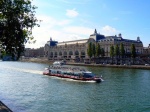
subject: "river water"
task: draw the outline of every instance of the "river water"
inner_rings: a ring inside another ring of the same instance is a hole
[[[91,71],[99,76],[103,76],[104,81],[101,83],[91,83],[72,81],[64,80],[42,75],[43,69],[49,65],[43,64],[32,63],[26,62],[0,62],[0,100],[6,104],[9,108],[15,112],[149,112],[150,110],[150,70],[128,69],[115,68],[87,67],[82,67]]]

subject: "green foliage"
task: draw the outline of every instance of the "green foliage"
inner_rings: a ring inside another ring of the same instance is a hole
[[[92,57],[92,45],[91,41],[88,45],[87,53],[90,58]]]
[[[32,35],[32,28],[35,26],[40,26],[36,23],[39,21],[35,18],[35,11],[36,7],[31,5],[31,1],[29,0],[0,0],[0,42],[1,40],[3,50],[6,51],[7,54],[11,54],[12,57],[17,57],[18,60],[22,52],[24,52],[24,44],[31,40],[33,40],[34,42]]]
[[[3,58],[3,56],[6,56],[6,53],[3,49],[1,52],[1,56],[0,57]]]
[[[92,54],[95,58],[96,52],[96,50],[94,42],[92,45]]]
[[[114,57],[114,47],[113,44],[110,48],[110,57]]]
[[[119,48],[118,43],[115,47],[115,56],[118,57],[120,53],[118,52],[120,51]]]
[[[105,55],[105,53],[104,48],[101,48],[101,56],[104,57]]]
[[[135,45],[133,43],[131,46],[131,57],[134,58],[136,57],[136,52]]]
[[[99,43],[97,43],[96,46],[96,56],[99,57],[101,53],[101,49]]]
[[[120,54],[122,58],[125,56],[125,51],[123,43],[121,43],[120,46]]]

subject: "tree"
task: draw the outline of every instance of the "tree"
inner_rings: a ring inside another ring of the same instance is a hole
[[[136,52],[135,45],[133,43],[131,46],[131,57],[134,58],[136,57]]]
[[[119,52],[120,52],[118,44],[115,46],[115,52],[116,60],[116,64],[118,64],[118,60]]]
[[[99,43],[97,43],[96,46],[96,56],[99,57],[101,53],[101,49]]]
[[[96,52],[96,50],[94,42],[92,45],[92,54],[95,58]]]
[[[92,57],[92,45],[91,41],[88,45],[87,53],[90,58]]]
[[[112,57],[113,59],[114,55],[114,47],[113,44],[110,48],[110,57]]]
[[[101,56],[104,57],[105,55],[105,53],[104,48],[101,48]]]
[[[119,55],[119,48],[118,43],[115,47],[115,56],[118,57]]]
[[[123,43],[121,43],[120,46],[120,54],[122,58],[125,56],[125,51]]]
[[[7,53],[5,54],[9,54],[13,57],[17,57],[18,60],[19,58],[24,51],[25,45],[27,42],[31,42],[32,40],[33,44],[35,41],[33,41],[32,30],[34,26],[39,26],[37,23],[38,21],[35,16],[35,11],[36,7],[32,5],[30,0],[0,0],[0,42],[1,40],[3,50]]]
[[[110,57],[112,58],[112,62],[111,63],[113,64],[114,50],[114,46],[112,45],[110,48]]]

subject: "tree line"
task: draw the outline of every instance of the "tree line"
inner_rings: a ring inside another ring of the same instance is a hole
[[[90,42],[88,45],[87,53],[90,58],[95,57],[93,58],[97,57],[97,58],[101,56],[102,57],[106,56],[105,55],[105,52],[103,47],[102,49],[99,43],[94,44],[96,43],[94,43]],[[123,58],[127,55],[125,51],[123,43],[121,43],[120,46],[117,44],[115,46],[113,45],[110,46],[110,57],[112,58],[116,57],[117,58]],[[134,58],[136,57],[136,52],[135,45],[133,44],[131,44],[131,48],[130,55],[133,59]]]
[[[92,57],[96,58],[94,57],[101,57],[99,56],[104,57],[105,56],[105,52],[103,48],[102,49],[99,43],[96,43],[96,46],[95,43],[91,43],[91,41],[88,45],[87,53],[90,58]]]

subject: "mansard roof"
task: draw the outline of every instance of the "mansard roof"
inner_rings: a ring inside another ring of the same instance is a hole
[[[88,39],[82,39],[80,40],[68,41],[60,42],[56,45],[59,46],[64,45],[68,44],[66,45],[76,44],[76,43],[80,44],[88,42]]]
[[[105,36],[105,38],[103,39],[98,40],[101,41],[113,41],[111,40],[116,41],[122,41],[134,43],[143,43],[141,41],[137,40],[123,39],[122,37],[112,36]]]
[[[123,39],[123,41],[136,43],[143,43],[140,41],[127,39]]]

